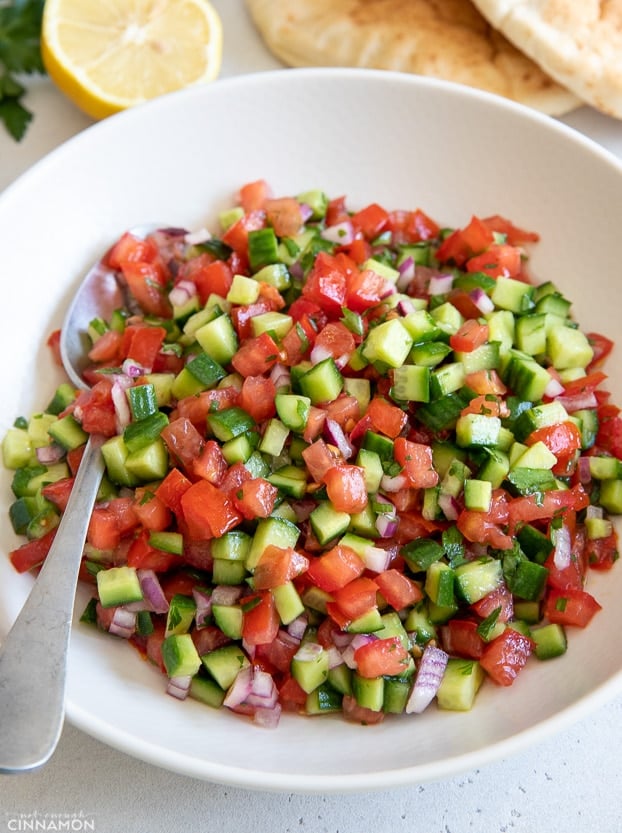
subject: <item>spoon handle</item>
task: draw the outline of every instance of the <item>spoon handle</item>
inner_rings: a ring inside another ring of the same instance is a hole
[[[51,756],[59,740],[63,723],[67,656],[77,579],[90,517],[104,470],[104,465],[100,449],[104,438],[93,435],[87,443],[71,494],[52,546],[31,592],[13,626],[0,648],[0,773],[24,772],[43,765]]]

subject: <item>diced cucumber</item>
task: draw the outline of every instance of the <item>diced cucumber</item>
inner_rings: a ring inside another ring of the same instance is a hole
[[[314,715],[325,714],[333,712],[340,712],[342,708],[342,701],[343,695],[328,683],[319,686],[308,694],[305,703],[305,713],[308,715]]]
[[[531,284],[511,278],[501,276],[497,279],[496,284],[491,293],[491,299],[497,308],[509,311],[516,314],[524,313],[533,308],[534,304],[533,300],[534,288]]]
[[[51,435],[49,433],[49,428],[58,421],[58,417],[49,413],[34,414],[28,422],[26,431],[33,447],[35,448],[43,446],[47,446],[50,442]]]
[[[196,611],[196,603],[193,597],[182,594],[175,594],[170,600],[166,623],[166,627],[165,631],[166,635],[173,634],[180,634],[188,632],[193,622]]]
[[[483,450],[483,460],[477,473],[477,479],[489,481],[493,489],[500,487],[508,474],[510,467],[510,461],[507,454],[495,448],[487,448]]]
[[[257,301],[260,291],[260,285],[258,281],[240,274],[235,274],[227,295],[226,300],[235,305],[249,305]]]
[[[489,558],[481,558],[460,565],[455,568],[455,583],[461,597],[469,604],[473,604],[500,586],[503,581],[503,572],[501,560]]]
[[[358,402],[361,415],[365,413],[369,404],[371,396],[371,387],[369,379],[354,377],[344,377],[344,390],[347,394],[356,398]]]
[[[272,589],[272,593],[277,611],[280,619],[284,625],[288,625],[305,612],[305,607],[297,590],[292,582],[287,582]]]
[[[347,625],[346,630],[349,633],[374,633],[382,629],[383,626],[381,614],[377,607],[373,607],[367,612],[363,614],[359,617],[353,620]]]
[[[430,396],[433,399],[437,399],[460,389],[465,385],[466,373],[464,365],[460,362],[455,362],[446,364],[430,373],[430,386],[429,384]]]
[[[222,365],[228,364],[238,350],[238,339],[230,317],[223,314],[206,323],[195,332],[195,337],[202,348],[212,359]]]
[[[382,467],[382,462],[380,456],[376,452],[363,447],[359,449],[356,459],[356,465],[363,469],[366,491],[370,494],[375,494],[379,490],[381,481],[384,473]]]
[[[484,680],[485,674],[479,663],[474,660],[468,660],[457,658],[449,658],[437,695],[437,703],[439,708],[447,710],[467,711],[472,708],[476,695]]]
[[[363,354],[369,362],[381,362],[392,368],[400,367],[404,364],[413,345],[413,340],[407,329],[403,325],[400,319],[391,319],[375,326],[369,332],[363,346]]]
[[[551,328],[547,336],[546,351],[554,367],[559,370],[569,368],[584,368],[592,361],[594,354],[593,349],[584,333],[577,329],[564,326],[556,326]]]
[[[277,413],[281,421],[288,429],[298,433],[302,433],[307,424],[311,403],[310,397],[296,394],[277,394],[275,398],[275,402]]]
[[[422,342],[433,341],[439,340],[444,333],[427,310],[417,310],[403,317],[402,323],[412,338],[414,343],[418,344]]]
[[[86,443],[89,435],[85,432],[72,414],[68,414],[56,420],[49,425],[48,430],[49,435],[60,445],[67,451],[75,449]]]
[[[143,482],[148,482],[162,479],[166,476],[169,466],[169,460],[167,447],[161,438],[157,439],[138,450],[129,453],[124,462],[125,469],[131,476]]]
[[[303,395],[309,398],[311,404],[316,405],[326,402],[330,402],[337,398],[343,388],[343,377],[331,356],[315,365],[302,376],[299,380],[300,389]]]
[[[295,548],[300,532],[296,525],[282,518],[274,518],[262,519],[258,522],[247,557],[246,566],[249,571],[253,571],[267,546],[272,545],[284,548],[290,547]]]
[[[158,412],[158,405],[156,396],[155,387],[150,383],[136,385],[127,389],[126,394],[133,420],[138,421],[151,417]]]
[[[219,538],[213,539],[211,545],[211,551],[214,558],[236,561],[245,561],[249,552],[252,540],[250,535],[245,532],[236,529],[228,532]]]
[[[289,434],[289,430],[278,418],[271,418],[265,427],[264,432],[259,445],[259,451],[277,458],[282,452]]]
[[[130,453],[137,451],[149,445],[159,437],[163,429],[169,422],[168,417],[162,412],[158,410],[156,412],[136,422],[132,422],[127,425],[123,432],[123,440],[127,448]]]
[[[415,366],[421,366],[429,369],[437,366],[452,352],[450,347],[446,343],[439,341],[433,341],[414,345],[411,350],[409,358]]]
[[[204,704],[213,708],[220,708],[223,704],[226,694],[214,681],[208,678],[196,675],[192,679],[189,691],[189,696],[194,699]]]
[[[523,442],[532,432],[539,429],[559,424],[568,421],[569,416],[563,404],[555,400],[551,402],[533,406],[522,411],[515,420],[513,429],[515,437],[519,442]]]
[[[234,640],[239,640],[242,638],[243,618],[243,612],[241,606],[236,604],[230,605],[212,604],[212,614],[214,622],[224,635]]]
[[[464,482],[464,489],[465,509],[484,512],[489,512],[491,507],[492,497],[492,485],[489,481],[480,479],[470,478]]]
[[[261,283],[265,283],[276,288],[280,291],[286,290],[291,284],[291,278],[286,265],[283,263],[272,263],[265,266],[253,274],[253,279]]]
[[[98,571],[96,578],[99,598],[101,605],[105,608],[143,600],[143,594],[136,569],[128,566],[120,566]]]
[[[465,319],[454,305],[448,301],[436,307],[431,312],[432,317],[443,332],[448,335],[454,334],[464,323]]]
[[[243,409],[237,406],[234,406],[207,414],[207,422],[210,429],[216,438],[222,442],[228,441],[252,431],[256,426],[255,422],[249,414]]]
[[[212,569],[212,579],[215,584],[232,586],[239,585],[244,581],[247,576],[245,562],[214,558]]]
[[[241,670],[250,666],[250,661],[242,649],[237,645],[226,645],[215,649],[200,657],[202,663],[205,668],[218,684],[220,688],[226,690],[232,685]]]
[[[534,651],[537,658],[541,660],[547,660],[564,654],[567,649],[567,638],[563,626],[555,623],[551,623],[540,627],[531,629],[530,634],[531,639],[535,642],[535,647]]]
[[[622,514],[622,480],[619,479],[602,481],[600,491],[599,502],[604,509],[611,514]]]
[[[455,603],[455,596],[454,589],[456,573],[449,565],[442,561],[436,561],[429,566],[427,570],[424,588],[427,595],[432,602],[440,607],[452,607]]]
[[[384,702],[384,677],[365,678],[355,672],[352,679],[352,686],[353,694],[358,705],[376,712],[382,711]]]
[[[161,650],[163,662],[169,677],[195,676],[201,665],[201,660],[194,645],[191,635],[187,633],[172,634],[164,639]]]
[[[481,414],[469,413],[459,417],[456,423],[456,441],[459,447],[493,447],[498,444],[502,426],[501,421],[498,417]]]
[[[27,465],[32,458],[33,450],[33,445],[30,437],[25,429],[15,428],[9,428],[3,437],[2,446],[2,455],[4,467],[14,470],[18,469]]]
[[[317,642],[303,642],[291,661],[291,675],[308,695],[327,680],[329,668],[329,660],[327,651]]]
[[[393,384],[391,390],[391,396],[396,400],[403,401],[430,402],[430,390],[431,376],[429,367],[406,364],[394,369],[393,374]]]
[[[148,543],[155,548],[172,554],[179,555],[183,555],[183,536],[180,532],[170,531],[153,531],[149,533]]]
[[[350,523],[350,514],[336,510],[329,501],[321,501],[311,513],[309,519],[313,532],[321,546],[323,546],[346,532]]]

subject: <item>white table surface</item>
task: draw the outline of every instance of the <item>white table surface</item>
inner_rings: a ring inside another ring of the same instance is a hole
[[[356,795],[307,795],[251,792],[172,774],[122,754],[66,724],[58,749],[48,765],[35,773],[19,776],[0,776],[0,831],[43,830],[95,830],[99,833],[172,833],[208,830],[224,832],[253,829],[254,833],[361,833],[372,830],[382,833],[543,833],[621,833],[622,824],[622,696],[570,728],[514,756],[452,778],[389,791]],[[0,191],[43,156],[92,123],[59,94],[46,78],[30,82],[27,105],[36,114],[25,139],[18,145],[0,129]],[[246,15],[242,0],[213,0],[223,19],[225,42],[221,77],[281,66],[267,53]],[[562,120],[622,157],[622,124],[583,107]]]

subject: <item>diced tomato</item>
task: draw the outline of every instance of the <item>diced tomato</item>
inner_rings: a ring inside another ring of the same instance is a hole
[[[512,684],[520,671],[525,665],[533,649],[533,641],[509,626],[486,646],[480,659],[480,665],[497,685],[508,686]]]
[[[231,639],[227,636],[215,625],[207,625],[201,628],[197,627],[191,631],[192,639],[198,654],[202,656],[218,648],[230,643]]]
[[[279,358],[279,349],[273,338],[265,331],[260,336],[249,339],[241,345],[232,360],[232,364],[236,371],[245,377],[250,376],[258,376],[270,370],[277,362]]]
[[[345,326],[341,321],[327,323],[319,332],[315,341],[314,348],[320,348],[336,360],[341,360],[340,366],[345,365],[354,351],[356,345],[353,335]]]
[[[171,510],[177,515],[182,513],[181,496],[189,489],[192,484],[190,480],[177,468],[172,468],[158,486],[155,491],[156,496]]]
[[[574,422],[566,421],[555,425],[543,427],[531,433],[525,440],[525,444],[529,446],[541,441],[557,458],[557,462],[553,469],[553,473],[563,475],[568,469],[569,463],[574,460],[575,454],[582,446],[582,438],[580,430]]]
[[[481,220],[482,224],[491,230],[491,231],[506,235],[507,243],[513,246],[519,246],[524,243],[532,242],[536,242],[540,239],[537,233],[528,231],[516,226],[505,218],[499,215],[494,215]]]
[[[503,583],[483,597],[483,598],[471,605],[472,610],[479,616],[484,619],[493,613],[498,609],[500,609],[497,621],[502,622],[507,622],[511,620],[514,614],[513,605],[513,596],[507,587],[505,583]]]
[[[276,412],[275,399],[277,391],[275,386],[271,379],[260,376],[247,376],[244,380],[240,394],[239,401],[239,405],[252,416],[255,421],[259,423],[274,416]]]
[[[279,631],[280,621],[272,593],[268,590],[261,590],[251,596],[245,598],[241,601],[243,613],[242,635],[245,642],[249,645],[258,645],[272,642],[276,637]]]
[[[267,199],[264,204],[268,223],[273,227],[275,234],[279,237],[290,237],[296,235],[300,230],[303,222],[301,208],[299,203],[294,197],[286,197],[275,199]]]
[[[452,288],[448,295],[448,300],[461,314],[465,319],[479,319],[482,315],[481,311],[474,301],[470,294],[461,289]]]
[[[334,508],[339,512],[346,512],[352,514],[360,512],[367,506],[368,498],[365,484],[364,471],[361,467],[348,464],[338,464],[327,471],[323,477],[323,481],[326,486],[327,495]]]
[[[110,438],[116,434],[116,415],[111,393],[112,383],[107,379],[103,379],[95,384],[90,390],[81,392],[73,404],[74,413],[78,411],[80,415],[80,422],[84,430],[89,433],[98,433]]]
[[[260,644],[256,646],[254,661],[255,665],[259,663],[266,665],[282,674],[288,674],[292,660],[300,645],[299,641],[290,636],[288,632],[282,628],[280,628],[275,638],[271,642]]]
[[[257,518],[266,518],[273,512],[278,494],[278,488],[263,478],[252,478],[242,483],[239,490],[234,493],[233,500],[236,509],[248,520],[253,520]]]
[[[367,414],[371,420],[372,430],[394,439],[399,435],[406,425],[408,419],[407,415],[402,409],[395,405],[390,404],[387,400],[376,396],[371,399],[367,410]]]
[[[157,245],[151,237],[143,238],[138,237],[126,231],[117,242],[111,248],[103,260],[111,269],[120,269],[123,262],[150,262],[156,259],[159,253]]]
[[[337,258],[324,252],[320,252],[308,276],[303,289],[303,296],[319,305],[321,309],[334,318],[341,318],[342,308],[346,304],[347,284],[346,274]]]
[[[566,626],[586,627],[595,615],[602,607],[591,594],[584,590],[577,588],[567,587],[563,589],[551,588],[546,596],[543,613],[550,622]]]
[[[252,337],[252,319],[256,316],[267,312],[272,311],[272,304],[266,299],[257,298],[259,299],[251,304],[245,305],[235,306],[231,312],[232,321],[239,338],[243,341]]]
[[[168,572],[160,577],[160,581],[164,595],[169,602],[176,595],[181,595],[192,596],[192,590],[197,584],[197,577],[195,572],[185,569]]]
[[[352,272],[347,282],[346,304],[349,309],[361,313],[377,305],[381,300],[394,291],[393,285],[384,277],[371,269],[363,269]]]
[[[585,556],[588,564],[591,568],[599,570],[607,570],[611,568],[619,556],[618,550],[617,535],[615,531],[605,538],[590,539],[586,542],[585,551]]]
[[[132,541],[127,553],[127,565],[139,569],[151,569],[158,573],[166,573],[180,564],[180,556],[170,553],[165,552],[153,547],[149,543],[149,534],[148,530],[144,530],[139,536]]]
[[[133,510],[135,514],[142,526],[149,530],[158,531],[166,530],[170,525],[172,518],[170,509],[159,496],[146,487],[139,487],[135,489],[134,497]]]
[[[482,414],[487,416],[508,417],[510,413],[508,406],[502,398],[491,394],[477,396],[470,400],[469,404],[461,411],[461,416],[469,414]]]
[[[394,443],[394,455],[397,462],[402,466],[411,486],[415,488],[429,488],[435,486],[439,480],[439,476],[433,467],[431,447],[425,444],[412,442],[402,437],[397,437]]]
[[[254,588],[258,590],[275,588],[291,581],[306,570],[309,565],[309,559],[303,554],[291,548],[283,548],[270,544],[263,552],[254,570],[253,579]]]
[[[358,704],[355,697],[351,695],[344,695],[342,702],[342,707],[344,718],[352,722],[359,723],[363,725],[373,725],[381,722],[385,719],[385,714],[382,710],[378,711],[374,711]]]
[[[607,358],[612,351],[614,346],[614,342],[601,334],[591,332],[586,334],[589,342],[591,344],[594,354],[590,365],[590,369],[597,367]]]
[[[251,473],[242,462],[236,463],[230,467],[220,487],[222,492],[229,495],[233,492],[239,490],[242,484],[252,478]]]
[[[346,429],[350,426],[355,425],[360,416],[360,404],[356,397],[342,394],[332,401],[326,404],[324,408],[327,417],[338,423],[341,427]]]
[[[303,328],[297,323],[286,333],[281,342],[281,349],[284,357],[283,360],[286,365],[290,367],[300,363],[304,359],[308,352],[310,347],[310,342]]]
[[[191,464],[191,471],[196,476],[204,479],[217,486],[221,484],[225,476],[228,469],[228,465],[224,457],[219,444],[214,440],[206,441],[200,454]]]
[[[503,532],[496,522],[489,520],[486,513],[464,509],[460,513],[456,522],[458,528],[465,538],[473,543],[487,544],[497,549],[507,550],[513,547],[513,538]]]
[[[523,521],[529,523],[534,520],[551,518],[568,509],[580,510],[589,506],[589,497],[582,486],[579,484],[567,490],[551,490],[538,495],[531,495],[519,497],[511,501],[509,508],[509,518],[511,528],[515,528],[517,524]]]
[[[311,406],[309,412],[306,425],[303,432],[303,439],[308,443],[313,443],[323,431],[327,415],[327,411],[323,408]]]
[[[108,330],[100,336],[89,351],[88,356],[91,361],[97,364],[107,363],[112,364],[117,363],[123,339],[123,334],[115,330]]]
[[[599,426],[596,441],[597,445],[604,450],[609,452],[622,461],[622,417],[617,415],[611,416],[607,413],[604,417],[601,415],[604,409],[599,408]]]
[[[203,436],[199,433],[190,420],[184,417],[178,417],[163,428],[160,435],[173,459],[177,461],[187,470],[191,471],[195,460],[201,455],[205,442]]]
[[[148,370],[153,368],[167,333],[163,327],[149,326],[129,326],[125,328],[124,341],[125,357],[131,358],[139,365]]]
[[[205,434],[208,414],[215,410],[219,410],[239,404],[239,390],[233,386],[199,392],[199,394],[186,397],[178,401],[174,417],[186,417],[201,434]]]
[[[122,537],[135,529],[139,521],[134,509],[134,500],[130,497],[120,497],[96,506],[92,513],[88,528],[87,539],[96,549],[109,550],[115,549],[119,544]]]
[[[476,319],[469,319],[453,334],[450,336],[449,343],[453,350],[463,352],[472,352],[485,343],[488,339],[488,325],[479,323]]]
[[[563,383],[564,395],[572,396],[579,393],[594,392],[597,387],[608,378],[604,372],[596,370],[589,373],[585,376]]]
[[[465,380],[466,386],[472,389],[476,394],[483,395],[502,395],[506,393],[507,389],[498,374],[496,370],[479,370],[467,375]]]
[[[167,672],[162,658],[162,646],[165,636],[165,623],[155,620],[153,632],[147,636],[145,648],[147,658],[164,674]]]
[[[310,445],[305,448],[302,453],[305,465],[311,476],[316,483],[321,483],[327,471],[334,467],[338,461],[326,444],[323,439],[318,439]]]
[[[26,572],[41,565],[45,559],[53,543],[57,528],[50,530],[40,537],[26,542],[10,552],[9,556],[11,563],[18,573]]]
[[[50,501],[59,509],[61,513],[65,511],[72,489],[75,479],[74,477],[67,477],[43,486],[42,491],[43,497]]]
[[[370,241],[378,236],[388,223],[389,219],[389,214],[386,210],[376,203],[372,203],[352,215],[351,220],[352,224],[356,230],[360,231]]]
[[[350,215],[347,209],[345,195],[332,199],[328,202],[325,220],[327,226],[331,226],[349,219]]]
[[[406,670],[409,658],[409,653],[398,636],[381,639],[377,639],[361,646],[355,650],[354,657],[359,675],[364,678],[373,678],[385,675],[393,676],[401,674]]]
[[[387,603],[397,611],[401,610],[408,606],[413,604],[423,598],[423,593],[419,585],[398,569],[390,568],[374,576],[374,580],[378,587],[380,592]]]
[[[451,655],[468,658],[479,659],[483,654],[486,644],[477,629],[479,625],[475,620],[452,618],[441,628],[443,649]]]
[[[412,211],[392,211],[389,215],[388,227],[391,228],[393,243],[415,243],[434,239],[438,237],[440,232],[440,227],[419,208]]]
[[[293,677],[287,675],[284,681],[279,688],[279,700],[284,710],[292,712],[297,712],[303,710],[307,700],[307,694]]]
[[[61,333],[60,328],[52,331],[48,338],[46,343],[51,352],[55,364],[60,367],[63,367],[63,363],[60,351],[60,343]]]
[[[362,575],[365,569],[365,564],[355,551],[346,546],[337,545],[318,557],[311,558],[306,575],[311,582],[321,589],[329,593],[342,588],[354,579]]]
[[[474,257],[469,258],[466,264],[466,271],[471,272],[482,272],[494,278],[503,277],[517,278],[521,274],[522,262],[520,250],[516,247],[504,244],[493,244],[484,252]]]
[[[437,251],[436,256],[440,262],[454,261],[459,266],[463,266],[468,259],[486,250],[494,241],[493,233],[478,217],[472,217],[471,221],[465,228],[455,230],[442,242]]]
[[[170,318],[172,314],[172,308],[167,296],[167,274],[162,264],[158,262],[145,262],[123,261],[121,265],[121,270],[126,281],[130,292],[145,313],[164,318]]]
[[[249,232],[261,229],[265,226],[265,213],[260,210],[251,210],[238,220],[226,229],[222,236],[222,241],[228,246],[244,257],[247,257],[248,245],[248,236]]]
[[[235,507],[232,500],[218,488],[207,481],[201,480],[190,487],[181,497],[181,504],[184,518],[188,526],[190,537],[198,539],[208,539],[214,537],[220,537],[226,532],[236,527],[243,518]]]
[[[368,612],[376,606],[376,595],[379,588],[375,581],[363,576],[354,579],[344,586],[335,590],[332,594],[336,604],[342,613],[350,619],[353,620],[363,615]]]
[[[245,184],[240,188],[239,195],[239,203],[246,213],[263,209],[266,201],[272,197],[272,190],[270,185],[263,179],[259,179]]]

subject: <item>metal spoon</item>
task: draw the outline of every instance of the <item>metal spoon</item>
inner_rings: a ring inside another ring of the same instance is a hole
[[[25,772],[46,764],[56,748],[63,726],[67,659],[76,585],[89,521],[104,470],[101,448],[104,438],[93,434],[87,443],[68,503],[52,545],[31,592],[13,626],[0,647],[0,773]],[[60,348],[65,371],[76,388],[89,389],[81,374],[87,364],[88,339],[86,333],[89,322],[96,317],[108,319],[114,310],[126,305],[126,298],[112,271],[98,263],[87,274],[67,312],[62,326]],[[156,226],[132,229],[134,236],[145,237]]]

